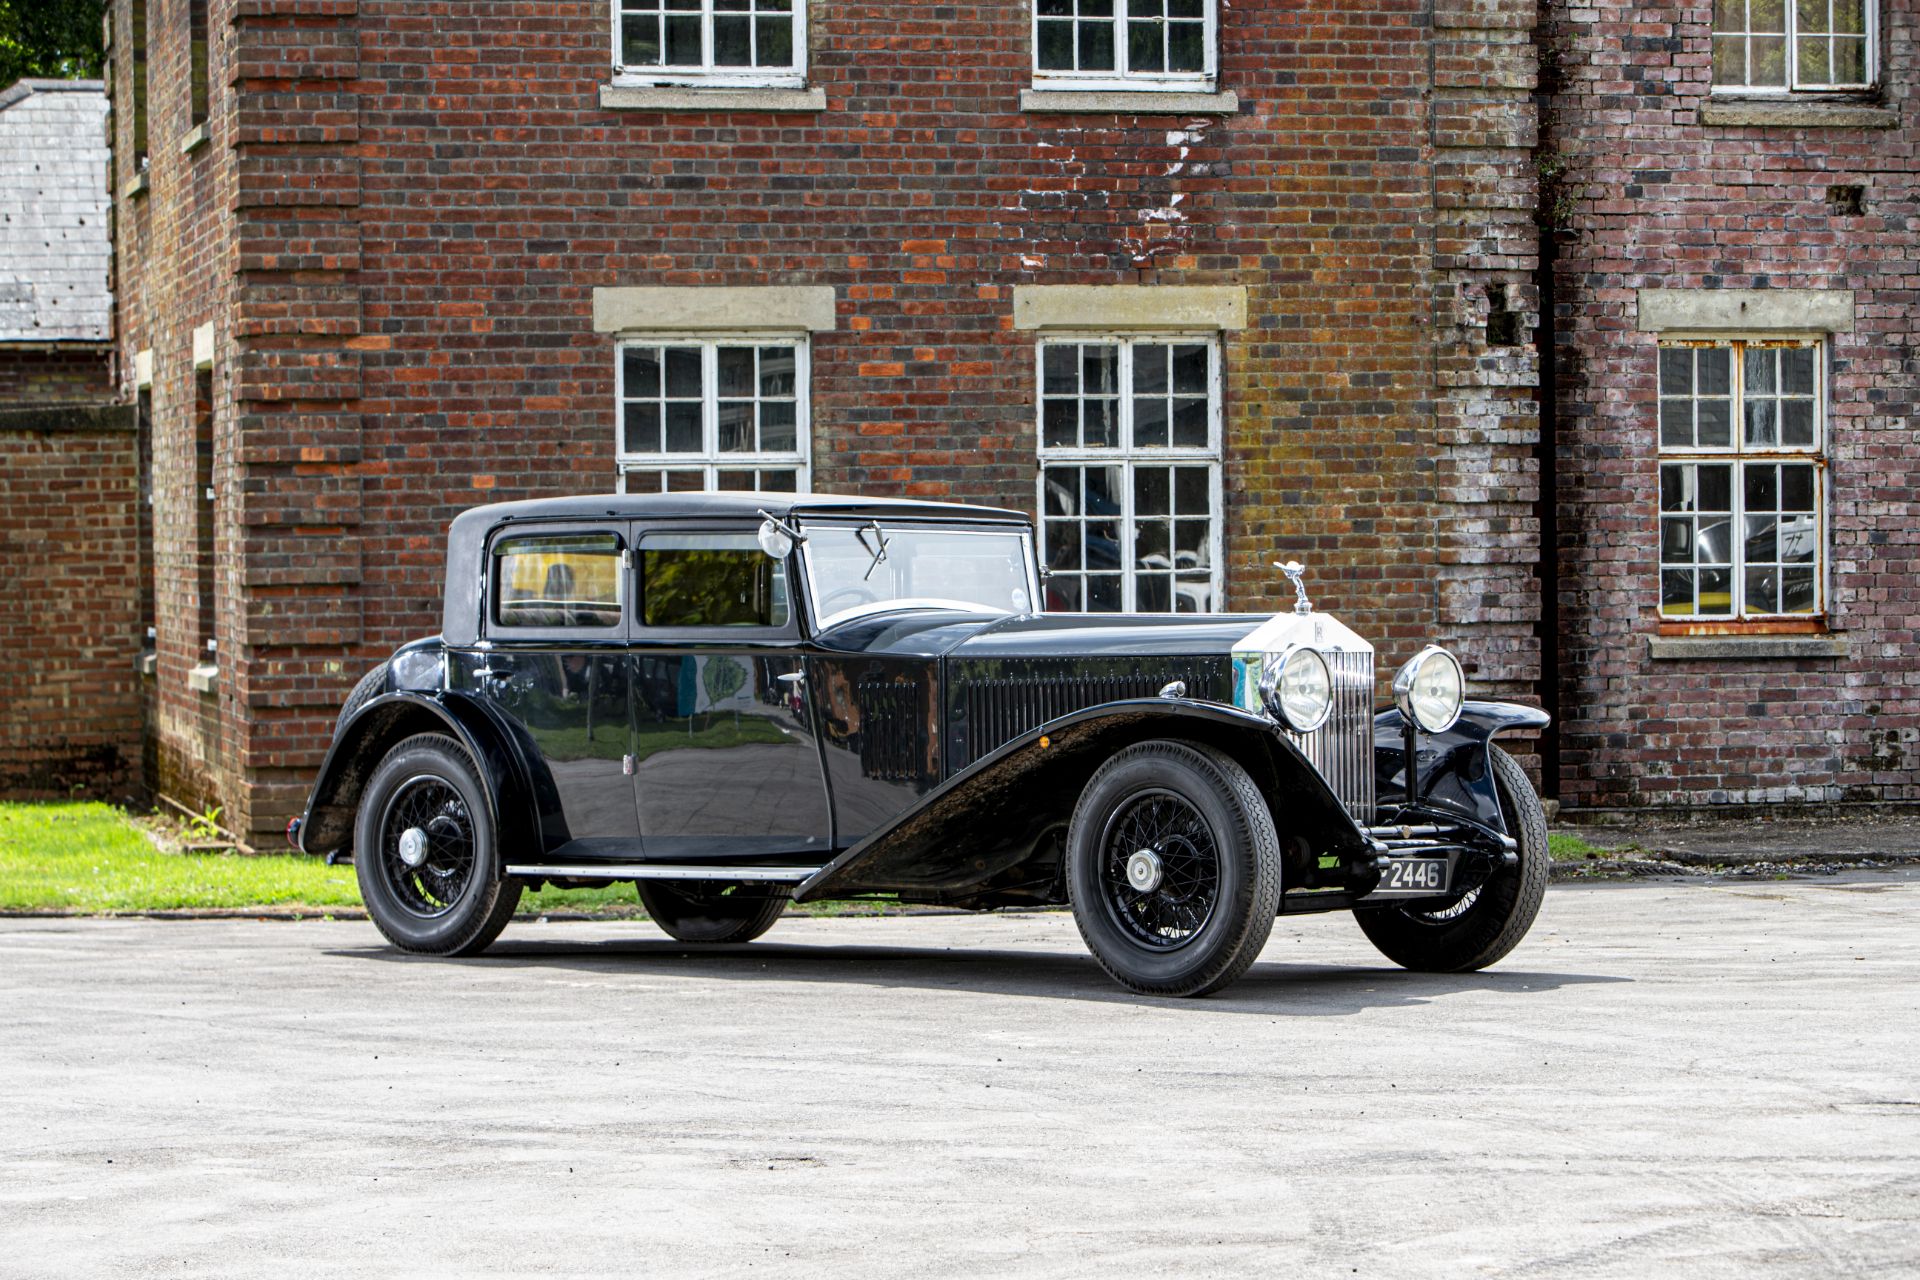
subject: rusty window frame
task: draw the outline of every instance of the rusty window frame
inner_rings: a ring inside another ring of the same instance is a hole
[[[1670,337],[1658,344],[1655,427],[1658,454],[1655,527],[1658,552],[1656,576],[1657,608],[1663,631],[1768,630],[1825,629],[1829,563],[1827,521],[1827,351],[1824,337],[1805,335],[1762,338]],[[1748,568],[1774,568],[1773,594],[1779,598],[1790,562],[1779,542],[1785,517],[1801,513],[1785,508],[1783,466],[1810,469],[1812,609],[1789,612],[1750,607]],[[1783,405],[1811,402],[1810,441],[1782,444]],[[1811,351],[1810,396],[1786,388],[1782,351]],[[1726,395],[1702,391],[1700,354],[1725,351],[1727,358]],[[1700,559],[1702,517],[1726,519],[1726,559]],[[1701,443],[1702,403],[1725,400],[1727,441]],[[1728,572],[1726,611],[1702,610],[1704,573],[1723,568]],[[1691,610],[1669,612],[1666,597],[1669,574],[1694,573]],[[1749,507],[1749,468],[1759,477],[1764,467],[1775,467],[1774,499],[1768,508]],[[1772,439],[1748,443],[1748,402],[1772,404]],[[1759,526],[1748,523],[1773,518],[1774,559],[1750,560],[1748,545]],[[1710,503],[1699,477],[1701,467],[1724,468],[1729,478],[1725,502]],[[1670,358],[1677,352],[1693,353],[1688,394],[1678,395],[1668,378]],[[1772,353],[1772,382],[1766,390],[1748,388],[1749,357],[1760,352]],[[1693,558],[1686,562],[1671,557],[1670,524],[1685,521],[1693,527],[1688,539]],[[1691,500],[1687,506],[1669,508],[1670,475],[1688,475],[1678,486]],[[1676,418],[1684,404],[1685,420]]]

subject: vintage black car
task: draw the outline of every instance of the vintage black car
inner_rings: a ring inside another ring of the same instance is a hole
[[[1376,712],[1372,645],[1308,603],[1299,565],[1285,564],[1299,602],[1278,616],[1041,613],[1043,579],[1025,514],[982,507],[824,495],[688,493],[520,501],[468,510],[450,528],[442,634],[403,646],[352,691],[294,841],[307,852],[352,859],[374,923],[399,948],[444,955],[475,954],[499,936],[524,889],[634,883],[653,921],[683,943],[741,943],[763,934],[791,901],[872,897],[977,909],[1069,904],[1092,955],[1120,983],[1143,994],[1194,995],[1224,987],[1253,963],[1279,914],[1350,909],[1380,951],[1407,968],[1459,971],[1494,963],[1527,932],[1544,892],[1548,855],[1543,810],[1524,773],[1490,738],[1547,723],[1536,708],[1466,700],[1460,663],[1436,646],[1412,655],[1393,683],[1396,706]]]

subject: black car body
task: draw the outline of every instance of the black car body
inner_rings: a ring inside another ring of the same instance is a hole
[[[693,940],[752,936],[739,919],[770,920],[784,902],[877,895],[971,908],[1064,903],[1100,894],[1100,859],[1130,858],[1135,884],[1154,883],[1147,906],[1115,898],[1105,922],[1152,953],[1180,951],[1216,917],[1345,909],[1420,924],[1409,937],[1429,944],[1515,879],[1520,896],[1501,920],[1523,933],[1538,899],[1528,830],[1539,802],[1491,737],[1547,723],[1533,707],[1465,701],[1438,732],[1411,731],[1401,708],[1376,711],[1373,649],[1336,620],[1305,606],[1283,615],[1103,615],[1035,613],[1043,589],[1024,513],[972,506],[835,496],[698,493],[558,499],[477,507],[451,525],[442,634],[400,648],[350,698],[295,838],[306,852],[356,859],[376,920],[400,944],[441,951],[476,950],[498,927],[442,929],[433,922],[460,918],[465,887],[638,883],[655,918]],[[1104,768],[1129,751],[1147,761],[1112,803],[1134,805],[1107,852],[1073,853],[1077,814]],[[407,744],[432,738],[472,771],[433,790],[434,759],[379,780],[380,765]],[[1211,963],[1181,977],[1131,975],[1088,936],[1106,966],[1131,987],[1177,994],[1222,985]],[[1292,695],[1313,714],[1325,686],[1324,723],[1300,733],[1276,707],[1274,663],[1284,657]],[[1177,866],[1214,878],[1207,908],[1167,906]],[[1178,812],[1190,837],[1143,837]],[[1155,751],[1183,781],[1153,786]],[[1454,961],[1491,962],[1470,945],[1445,953]],[[1090,867],[1076,896],[1074,857]]]

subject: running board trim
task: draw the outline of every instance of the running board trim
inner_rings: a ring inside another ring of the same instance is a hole
[[[753,866],[582,863],[561,865],[508,865],[504,874],[515,877],[570,878],[636,880],[642,879],[780,883],[800,883],[822,869],[816,866]]]

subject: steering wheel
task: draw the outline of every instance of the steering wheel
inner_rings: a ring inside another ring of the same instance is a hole
[[[820,612],[822,616],[830,616],[846,608],[862,604],[878,602],[879,597],[872,589],[863,585],[855,585],[841,588],[827,595],[820,604]],[[835,604],[844,598],[845,604]]]

